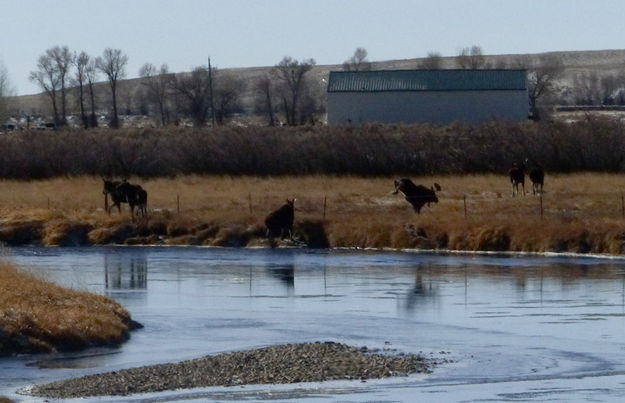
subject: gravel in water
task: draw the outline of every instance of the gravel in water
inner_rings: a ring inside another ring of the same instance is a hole
[[[71,379],[33,387],[26,392],[31,395],[54,398],[71,398],[102,395],[123,395],[199,387],[244,385],[245,384],[277,384],[345,379],[360,379],[381,378],[421,372],[430,372],[435,362],[419,355],[411,354],[392,355],[376,353],[364,347],[358,348],[332,342],[316,342],[312,343],[280,345],[257,349],[222,354],[171,364],[152,365]]]

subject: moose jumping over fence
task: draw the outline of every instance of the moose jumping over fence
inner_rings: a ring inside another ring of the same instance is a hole
[[[438,199],[435,192],[441,190],[440,184],[434,183],[434,187],[428,188],[422,185],[415,185],[409,178],[402,178],[402,179],[394,181],[395,189],[391,194],[396,194],[400,192],[404,195],[406,200],[411,204],[415,212],[419,214],[422,207],[427,204],[429,206],[430,203],[438,203]]]

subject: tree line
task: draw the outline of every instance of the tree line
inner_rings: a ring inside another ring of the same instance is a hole
[[[70,107],[79,112],[81,125],[86,129],[98,126],[98,111],[107,110],[109,114],[107,125],[113,128],[120,127],[119,115],[122,111],[131,114],[150,114],[156,116],[158,124],[163,126],[177,122],[182,118],[189,118],[195,126],[203,126],[210,121],[212,125],[221,125],[234,114],[243,111],[242,97],[251,84],[254,95],[254,112],[265,116],[269,126],[283,122],[289,126],[314,121],[314,115],[322,111],[322,89],[308,76],[315,63],[314,59],[298,60],[286,56],[268,73],[250,84],[234,74],[212,67],[209,60],[207,66],[197,66],[187,73],[172,73],[166,63],[158,67],[151,63],[144,64],[139,71],[139,85],[132,88],[124,88],[127,72],[128,56],[120,49],[106,48],[101,56],[93,57],[84,52],[71,51],[67,46],[54,46],[39,57],[35,70],[30,73],[29,78],[40,87],[47,97],[54,123],[58,127],[66,125]],[[96,86],[97,80],[102,76],[106,79],[107,89],[104,98]],[[137,107],[138,111],[131,111],[133,102]],[[134,98],[134,102],[130,100],[121,98]],[[121,103],[126,109],[120,108]]]

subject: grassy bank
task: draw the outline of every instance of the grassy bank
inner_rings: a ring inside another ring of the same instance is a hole
[[[7,262],[0,262],[0,356],[21,353],[30,353],[80,349],[88,346],[117,344],[128,338],[130,329],[137,325],[126,310],[114,301],[108,298],[87,292],[66,289],[30,274]]]
[[[10,245],[32,244],[53,245],[138,244],[170,244],[228,246],[246,246],[307,245],[313,247],[337,247],[406,248],[543,252],[547,251],[621,254],[625,248],[625,219],[623,215],[622,193],[625,183],[625,175],[588,173],[564,175],[552,175],[547,173],[542,216],[539,197],[529,196],[511,198],[508,178],[503,175],[478,175],[413,177],[414,182],[430,186],[435,181],[442,186],[438,204],[424,207],[421,215],[416,215],[402,196],[389,194],[393,189],[393,177],[318,176],[259,177],[245,176],[189,176],[130,181],[141,183],[149,193],[149,218],[131,222],[126,205],[122,215],[115,212],[109,216],[103,210],[102,182],[100,178],[86,176],[35,181],[3,180],[0,185],[0,241]],[[295,211],[296,242],[267,240],[263,220],[269,212],[282,204],[287,197],[296,197]]]

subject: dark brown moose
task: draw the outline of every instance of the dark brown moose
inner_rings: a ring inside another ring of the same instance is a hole
[[[525,167],[524,163],[518,164],[515,163],[512,168],[508,171],[510,179],[512,186],[512,197],[518,195],[519,189],[519,183],[522,187],[522,193],[525,197],[525,191],[524,187],[525,179]]]
[[[280,236],[283,240],[287,232],[290,239],[292,237],[294,214],[294,204],[296,199],[294,197],[292,200],[286,199],[286,203],[276,210],[270,213],[265,219],[265,223],[267,230],[267,237]]]
[[[438,199],[436,195],[436,191],[440,191],[441,187],[436,182],[432,188],[428,188],[422,185],[415,185],[409,178],[402,178],[402,179],[394,181],[395,187],[394,195],[400,192],[404,195],[406,200],[411,204],[415,212],[419,214],[422,207],[427,204],[429,206],[430,203],[438,203]]]
[[[538,195],[543,193],[544,179],[544,172],[541,166],[537,165],[530,170],[529,176],[532,183],[532,191],[533,195]]]
[[[131,184],[124,179],[122,182],[114,181],[103,179],[104,184],[103,193],[105,196],[105,209],[109,215],[111,210],[116,206],[121,214],[121,204],[126,203],[129,205],[132,219],[134,220],[135,212],[135,207],[137,207],[137,214],[140,214],[145,217],[147,213],[147,192],[139,185],[135,185]],[[112,203],[109,207],[108,203],[108,196],[110,195]]]

